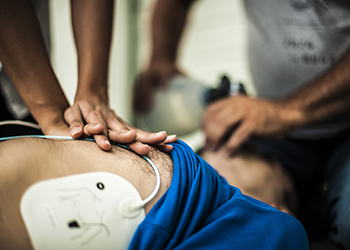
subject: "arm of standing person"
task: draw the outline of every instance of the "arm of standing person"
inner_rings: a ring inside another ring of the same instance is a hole
[[[278,100],[264,100],[251,98],[244,96],[233,96],[215,103],[208,108],[203,120],[203,126],[206,137],[206,144],[208,148],[216,149],[223,143],[229,154],[234,153],[244,141],[246,141],[250,136],[271,137],[281,137],[285,135],[294,128],[325,121],[330,121],[335,118],[350,114],[350,50],[344,56],[336,65],[323,75],[317,78],[301,89],[285,98]],[[228,140],[224,139],[229,136]]]
[[[69,135],[69,128],[64,120],[63,113],[69,106],[68,102],[60,86],[51,66],[49,57],[45,47],[38,21],[36,17],[34,9],[30,1],[17,0],[9,1],[0,1],[0,59],[7,73],[27,107],[39,124],[45,134]]]
[[[133,95],[133,110],[138,114],[145,114],[151,107],[154,95],[156,89],[165,86],[170,77],[181,72],[176,65],[177,52],[182,33],[186,24],[188,14],[190,7],[194,0],[159,0],[156,4],[152,19],[152,48],[150,62],[148,68],[142,73],[139,76],[135,83]]]
[[[127,143],[136,152],[146,155],[149,151],[149,147],[143,143],[156,145],[168,140],[166,132],[154,133],[148,133],[134,128],[125,122],[109,107],[108,96],[108,69],[112,31],[113,11],[114,0],[101,1],[91,0],[72,0],[71,4],[73,28],[78,57],[78,88],[75,97],[74,105],[66,111],[65,116],[66,120],[70,125],[71,135],[76,138],[85,135],[93,135],[97,143],[102,149],[109,150],[111,147],[109,140],[121,143]],[[102,129],[101,133],[90,134],[90,127],[97,127]],[[161,146],[163,150],[171,149],[171,146],[163,144]]]

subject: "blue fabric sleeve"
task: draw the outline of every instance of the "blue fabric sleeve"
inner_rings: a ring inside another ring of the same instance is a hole
[[[173,144],[174,148],[172,155],[174,165],[173,178],[169,189],[155,205],[140,225],[135,233],[131,243],[129,249],[260,249],[268,250],[277,249],[296,249],[301,250],[308,249],[308,243],[305,231],[301,224],[293,217],[255,199],[242,195],[239,189],[229,185],[223,178],[219,176],[211,166],[193,152],[185,143],[179,141]]]

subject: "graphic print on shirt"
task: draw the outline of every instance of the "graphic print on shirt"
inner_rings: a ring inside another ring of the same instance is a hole
[[[291,8],[300,16],[298,17],[288,17],[284,18],[283,23],[287,28],[302,30],[312,30],[316,31],[335,27],[339,23],[334,14],[332,16],[332,11],[334,8],[333,2],[329,0],[291,0],[289,3]],[[295,36],[285,36],[282,42],[282,47],[289,52],[288,57],[289,62],[300,64],[304,66],[318,66],[325,67],[334,65],[336,63],[337,57],[335,53],[331,51],[324,52],[319,50],[319,47],[317,43],[318,39],[314,40],[313,38],[305,36],[301,37],[296,37],[297,32],[293,32]]]

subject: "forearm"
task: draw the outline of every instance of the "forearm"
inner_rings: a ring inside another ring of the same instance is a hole
[[[334,67],[324,74],[314,80],[305,87],[281,101],[279,103],[287,110],[286,114],[289,120],[294,123],[295,126],[301,126],[314,123],[332,120],[346,115],[350,115],[350,50],[345,55]]]
[[[190,6],[194,0],[159,0],[155,8],[155,9],[152,21],[152,51],[151,62],[158,61],[169,61],[175,64],[180,39],[187,20],[187,16],[189,11]]]
[[[30,1],[22,1],[15,0],[11,1],[0,1],[0,59],[6,71],[24,102],[32,114],[42,127],[45,133],[45,128],[51,124],[58,122],[63,121],[63,112],[69,105],[61,89],[51,66],[49,57],[46,50],[39,25],[32,5]]]
[[[96,98],[106,104],[108,103],[108,98],[107,94],[108,86],[108,70],[110,47],[112,30],[113,10],[113,0],[106,0],[102,1],[92,0],[71,0],[72,16],[72,21],[74,33],[78,56],[78,89],[76,95],[76,100],[87,98]]]

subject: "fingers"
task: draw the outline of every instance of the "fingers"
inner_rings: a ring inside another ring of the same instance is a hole
[[[112,147],[110,142],[106,136],[104,135],[98,134],[100,135],[93,135],[93,136],[95,140],[97,145],[102,149],[106,151],[109,151],[111,148]]]
[[[253,130],[252,127],[243,123],[239,126],[236,129],[231,136],[228,141],[225,145],[226,151],[229,156],[232,156],[245,141],[253,134]]]
[[[128,142],[122,142],[123,140],[120,136],[122,135],[121,134],[115,131],[110,131],[109,136],[112,141],[116,141],[115,138],[118,137],[119,139],[119,143],[123,143],[129,146],[132,150],[138,154],[143,155],[147,155],[150,151],[150,146],[148,145],[152,145],[160,150],[164,152],[169,153],[173,150],[173,146],[164,143],[171,143],[176,141],[176,136],[167,136],[166,132],[152,133],[140,130],[136,130],[138,134],[133,130],[129,130],[129,132],[123,134],[132,134],[133,132],[133,139],[137,134],[137,140],[132,140]],[[139,137],[140,133],[141,135],[141,140]]]
[[[140,130],[136,130],[138,131],[138,135],[137,139],[142,143],[146,143],[153,146],[166,153],[170,153],[173,149],[173,146],[168,144],[174,142],[177,140],[177,136],[175,135],[168,136],[166,132],[162,131],[157,133],[152,133]]]
[[[103,125],[98,123],[94,123],[96,124],[88,124],[84,126],[84,135],[89,137],[92,136],[95,140],[98,146],[102,149],[106,151],[110,150],[111,149],[111,145],[107,137],[107,135],[104,135],[103,131],[104,131]]]
[[[110,150],[111,148],[111,144],[107,136],[107,135],[104,134],[104,128],[102,124],[97,123],[95,124],[88,124],[84,126],[84,135],[89,137],[92,136],[95,140],[98,146],[102,149],[106,151]]]
[[[143,142],[141,143],[145,143],[153,145],[161,143],[163,143],[167,138],[168,137],[166,132],[164,131],[153,133],[141,130],[140,129],[136,129],[137,133],[137,140]]]
[[[78,106],[72,106],[65,111],[64,116],[67,123],[69,124],[70,128],[70,134],[72,138],[78,138],[82,136],[83,135],[83,131],[84,123],[82,117],[82,115]]]
[[[171,135],[167,136],[167,137],[163,143],[165,144],[172,143],[176,142],[177,138],[177,136],[175,135]]]
[[[137,135],[135,131],[133,130],[117,131],[119,130],[110,130],[109,133],[109,137],[111,141],[118,143],[130,143],[134,141],[136,139]]]
[[[141,141],[134,141],[134,142],[127,144],[132,150],[138,154],[143,155],[147,155],[150,151],[151,150],[149,146],[140,142]]]
[[[156,149],[157,148],[163,152],[168,153],[169,153],[173,150],[173,146],[172,145],[164,144],[158,144],[160,145],[156,145]]]
[[[103,113],[101,109],[97,109],[87,102],[81,102],[78,104],[84,118],[88,126],[84,127],[84,132],[86,135],[90,135],[98,133],[105,134],[103,135],[107,136],[107,126]],[[102,131],[98,130],[102,128]]]
[[[132,128],[135,129],[130,131],[134,131],[137,135],[137,140],[133,141],[133,142],[128,144],[131,149],[137,153],[141,155],[146,155],[149,153],[150,149],[149,145],[151,145],[155,147],[164,152],[169,153],[173,150],[173,146],[168,144],[168,143],[172,143],[176,141],[177,139],[176,135],[174,135],[168,136],[166,132],[162,131],[157,133],[152,133],[138,129]],[[110,138],[112,133],[111,131],[110,136]]]
[[[110,136],[108,132],[108,120],[110,116],[116,115],[111,111],[110,111],[108,107],[101,107],[97,108],[86,102],[80,102],[79,105],[83,115],[87,123],[87,124],[84,128],[84,134],[88,136],[93,136],[98,146],[102,149],[107,151],[111,149],[111,144],[109,140]],[[123,143],[130,142],[136,137],[132,132],[126,135],[117,136],[116,142]],[[124,132],[129,131],[124,126],[120,126]],[[118,122],[118,118],[114,117],[117,122]],[[115,126],[113,123],[112,121],[112,125]]]
[[[222,103],[218,102],[219,105],[214,104],[209,108],[204,117],[203,122],[203,129],[206,136],[206,148],[212,150],[216,150],[221,144],[225,142],[225,138],[231,134],[239,121],[239,117],[236,113],[232,113],[230,108],[222,108],[218,110],[217,107]]]
[[[107,151],[111,149],[111,145],[110,140],[117,143],[129,144],[131,149],[137,153],[143,155],[149,154],[150,149],[147,144],[157,147],[165,152],[169,152],[172,150],[172,146],[166,144],[176,142],[176,136],[168,136],[166,132],[162,131],[157,133],[152,133],[137,129],[134,128],[128,124],[115,114],[115,112],[106,106],[95,106],[91,103],[86,101],[79,101],[65,112],[65,118],[71,126],[71,133],[73,138],[78,138],[84,135],[84,136],[93,137],[100,148]],[[86,123],[84,126],[84,120]]]
[[[168,136],[166,132],[162,131],[157,133],[151,133],[146,131],[140,130],[137,129],[137,140],[143,143],[145,143],[153,146],[164,152],[169,153],[173,150],[173,146],[168,144],[170,143],[174,143],[177,139],[177,135],[172,135]]]
[[[117,143],[130,143],[134,141],[137,137],[137,134],[135,130],[124,121],[115,114],[114,112],[110,111],[110,113],[108,116],[107,123],[109,130],[109,138],[113,141]]]
[[[91,104],[87,102],[78,102],[68,109],[66,111],[64,115],[67,122],[70,126],[70,133],[73,138],[78,138],[84,135],[87,136],[93,136],[97,144],[101,149],[106,150],[111,150],[111,145],[109,141],[108,136],[107,126],[105,121],[101,110],[95,110]],[[84,119],[88,123],[84,126]]]
[[[104,132],[104,128],[102,124],[98,123],[89,123],[84,126],[84,135],[89,136],[95,135],[96,134],[100,134]]]
[[[253,134],[253,130],[249,127],[243,124],[239,124],[239,125],[233,127],[233,128],[225,130],[222,129],[220,130],[224,132],[213,134],[214,137],[207,136],[206,138],[205,147],[206,148],[214,151],[218,149],[219,147],[224,146],[228,156],[232,156],[247,139]],[[224,140],[224,139],[228,138],[228,140]]]
[[[147,144],[142,143],[139,141],[134,141],[134,142],[127,144],[132,150],[138,154],[143,155],[148,155],[151,149]],[[158,144],[154,146],[165,153],[169,153],[173,150],[173,146],[171,145],[162,144]]]
[[[78,138],[84,135],[89,136],[102,133],[107,134],[107,129],[104,120],[100,111],[94,111],[92,106],[86,102],[81,102],[74,105],[68,109],[66,111],[64,115],[66,121],[70,126],[70,133],[73,138]],[[84,119],[88,123],[84,125]]]
[[[211,105],[204,116],[203,123],[203,127],[206,137],[206,142],[205,147],[211,150],[215,150],[223,144],[229,155],[233,154],[241,145],[253,132],[253,126],[249,126],[251,120],[249,115],[243,107],[246,97],[241,98],[237,97],[232,97],[230,98],[226,98]]]
[[[135,129],[113,113],[110,116],[108,120],[108,126],[110,129],[109,134],[109,138],[113,141],[119,143],[127,144],[133,151],[141,155],[147,155],[150,151],[150,147],[146,143],[152,144],[152,143],[160,141],[161,142],[165,140],[167,136],[165,132],[159,133],[161,134],[150,136],[146,134],[152,134],[138,129]]]
[[[109,150],[111,149],[111,145],[109,139],[107,126],[103,113],[100,109],[96,109],[88,113],[86,118],[86,122],[89,124],[94,124],[94,126],[86,126],[84,129],[84,133],[87,135],[93,135],[94,138],[97,144],[101,149],[105,150]]]

